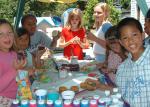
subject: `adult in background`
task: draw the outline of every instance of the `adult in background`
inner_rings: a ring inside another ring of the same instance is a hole
[[[37,30],[37,26],[36,23],[37,25],[37,20],[35,16],[31,14],[26,14],[28,15],[24,15],[21,20],[22,27],[26,29],[29,33],[30,37],[30,45],[28,49],[31,53],[36,50],[39,45],[41,45],[50,49],[51,48],[52,48],[56,47],[58,38],[60,37],[58,36],[53,37],[53,40],[51,40],[51,38],[47,36],[44,32],[40,31]]]
[[[150,45],[150,8],[147,12],[146,16],[145,17],[144,29],[145,33],[149,36],[146,37],[144,41],[144,45],[147,46],[149,43]]]
[[[93,52],[95,56],[96,61],[100,62],[104,62],[106,57],[106,43],[104,35],[108,28],[112,26],[111,24],[108,20],[109,14],[109,6],[105,3],[102,2],[97,4],[96,5],[94,8],[94,12],[93,14],[95,21],[94,25],[96,29],[96,34],[92,34],[91,32],[87,32],[87,35],[88,39],[89,39],[93,41],[95,41],[93,48]]]

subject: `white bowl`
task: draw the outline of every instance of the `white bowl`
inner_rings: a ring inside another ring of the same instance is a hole
[[[75,94],[75,92],[70,90],[65,90],[67,91],[63,91],[62,94],[61,94],[63,99],[66,100],[72,100],[74,98]]]

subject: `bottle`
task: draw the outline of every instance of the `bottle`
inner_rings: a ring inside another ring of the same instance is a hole
[[[109,106],[112,102],[110,95],[110,91],[109,90],[105,90],[105,97],[101,98],[101,100],[105,102],[106,106]]]
[[[81,103],[81,107],[89,107],[89,103],[88,100],[82,100]]]
[[[36,100],[30,100],[29,105],[29,107],[37,107],[36,102]]]
[[[11,107],[19,107],[19,100],[15,99],[16,100],[13,100]]]
[[[56,100],[54,104],[54,107],[63,107],[62,101],[60,100]]]
[[[99,95],[95,95],[94,94],[93,99],[97,101],[98,104],[98,100],[100,99],[100,96]]]
[[[68,76],[67,69],[66,71],[65,67],[61,67],[59,71],[59,78],[63,79],[67,77]]]
[[[21,107],[29,107],[28,100],[22,100],[21,103]]]
[[[95,100],[90,100],[90,107],[98,107],[97,101]]]
[[[38,107],[46,107],[44,100],[39,100],[38,103]]]
[[[46,105],[47,103],[47,107],[53,107],[54,105],[53,106],[53,101],[51,100],[47,100]]]
[[[80,107],[80,101],[78,100],[73,100],[73,107]]]
[[[99,99],[98,106],[99,107],[106,107],[106,103],[101,99]]]
[[[64,106],[62,107],[72,107],[72,103],[71,100],[65,100],[64,102]]]
[[[116,98],[113,98],[112,105],[110,106],[122,107],[123,107],[124,103],[122,101],[118,101],[120,100]]]

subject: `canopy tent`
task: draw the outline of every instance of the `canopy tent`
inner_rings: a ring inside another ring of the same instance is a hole
[[[18,3],[17,12],[15,22],[15,28],[17,28],[19,24],[21,16],[22,16],[25,4],[25,0],[19,0]],[[146,3],[146,0],[136,0],[138,5],[140,8],[144,16],[145,16],[146,12],[148,11],[148,7]],[[52,2],[67,3],[72,3],[78,1],[76,0],[39,0],[37,1],[44,2],[50,2],[48,3]],[[83,0],[85,1],[87,0]]]

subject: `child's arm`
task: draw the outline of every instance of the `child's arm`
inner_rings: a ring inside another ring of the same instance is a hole
[[[104,48],[106,48],[106,41],[103,40],[97,37],[92,33],[91,32],[87,32],[87,38],[90,40],[94,41],[100,45]]]

